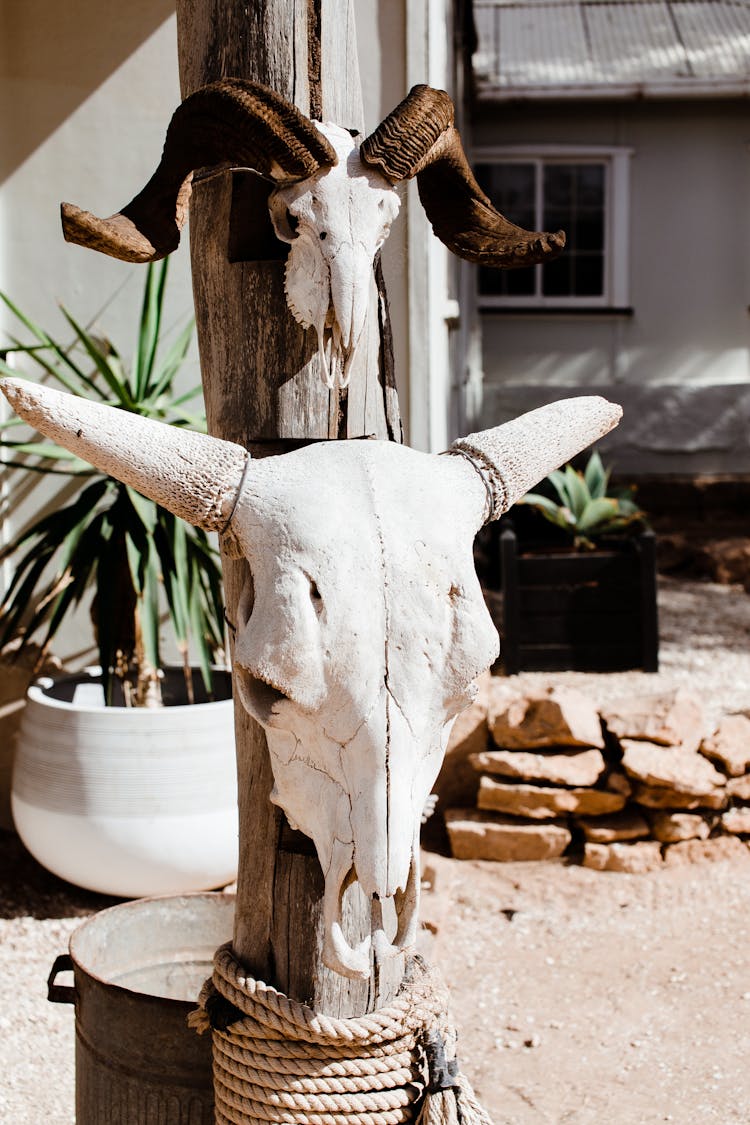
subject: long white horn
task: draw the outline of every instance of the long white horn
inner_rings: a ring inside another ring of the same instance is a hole
[[[486,521],[496,520],[536,483],[606,434],[617,425],[622,415],[621,407],[598,396],[583,396],[557,401],[527,413],[503,425],[466,436],[455,441],[447,452],[462,454],[470,459],[486,480],[491,500]]]
[[[225,531],[230,520],[249,455],[241,446],[206,435],[178,428],[103,404],[98,404],[24,380],[7,378],[0,381],[0,387],[16,413],[36,429],[102,471],[129,485],[183,519],[208,531]]]

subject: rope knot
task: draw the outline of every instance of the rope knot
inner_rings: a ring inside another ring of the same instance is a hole
[[[217,992],[212,983],[203,1001],[203,1006],[212,1030],[225,1031],[233,1025],[244,1018],[244,1013],[239,1008]]]

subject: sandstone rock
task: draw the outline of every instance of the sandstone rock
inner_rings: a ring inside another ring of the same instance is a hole
[[[726,778],[703,757],[682,747],[664,747],[651,742],[624,739],[621,744],[623,751],[623,768],[634,781],[643,785],[664,790],[672,790],[681,797],[687,795],[710,807],[718,807],[712,801],[718,796],[724,803]],[[673,800],[670,807],[679,808],[686,807],[678,800]]]
[[[728,774],[733,777],[740,777],[750,769],[750,718],[742,714],[734,714],[723,717],[715,733],[701,743],[700,750],[703,755],[715,762]]]
[[[722,830],[732,835],[746,836],[750,836],[750,808],[735,808],[726,811],[722,816],[720,821]]]
[[[572,689],[554,688],[543,694],[509,697],[507,693],[491,695],[489,721],[491,733],[496,744],[503,749],[534,749],[548,747],[567,747],[574,746],[603,748],[604,744],[599,717],[594,702],[585,695]]]
[[[529,817],[533,819],[550,819],[566,813],[575,813],[592,816],[609,814],[623,809],[626,799],[624,795],[590,788],[575,788],[567,789],[519,784],[504,784],[485,776],[480,781],[478,807],[516,816]]]
[[[607,789],[623,795],[628,798],[632,793],[632,786],[626,775],[618,770],[613,770],[607,777],[605,783]]]
[[[696,553],[694,545],[686,534],[679,532],[660,533],[658,537],[658,568],[661,573],[669,574],[674,571],[681,571],[694,562]]]
[[[735,800],[746,801],[750,801],[750,773],[742,777],[730,779],[727,783],[727,794]]]
[[[697,554],[696,562],[699,568],[716,582],[723,584],[742,584],[745,590],[750,592],[750,537],[734,537],[725,539],[712,540],[705,544]]]
[[[682,812],[664,811],[654,811],[650,816],[651,830],[655,839],[663,843],[673,843],[693,839],[707,839],[710,834],[712,826],[712,821],[701,815]]]
[[[562,855],[571,840],[570,831],[560,822],[525,822],[506,817],[479,812],[474,809],[449,809],[446,813],[446,823],[450,840],[452,853],[456,859],[480,859],[504,862],[548,859]]]
[[[597,749],[535,752],[512,750],[492,750],[472,756],[471,761],[476,770],[490,774],[550,783],[565,786],[593,786],[605,770],[606,764],[601,751]]]
[[[582,828],[586,842],[606,844],[627,840],[641,839],[649,836],[649,825],[642,815],[634,810],[623,810],[622,812],[609,816],[589,818],[581,818],[575,822]]]
[[[480,678],[477,698],[470,706],[458,715],[452,729],[444,761],[433,790],[438,796],[440,809],[457,806],[474,804],[478,788],[478,777],[470,762],[471,756],[487,749],[489,730],[487,716],[492,678],[488,672]]]
[[[642,841],[634,843],[586,843],[584,850],[583,865],[597,870],[622,872],[639,874],[655,870],[662,866],[661,846],[656,841]]]
[[[698,748],[705,732],[705,717],[702,705],[693,692],[681,689],[664,695],[637,696],[603,708],[601,714],[609,731],[620,739],[630,739],[645,740],[662,745],[679,746],[693,751]]]
[[[638,804],[646,808],[659,809],[688,810],[703,808],[716,810],[724,808],[727,803],[727,794],[725,789],[717,789],[713,793],[698,796],[674,789],[635,783],[633,789],[632,799]]]
[[[719,836],[704,840],[689,840],[673,844],[667,847],[665,851],[665,862],[667,866],[679,866],[697,863],[726,860],[750,860],[750,850],[744,842],[735,836]]]

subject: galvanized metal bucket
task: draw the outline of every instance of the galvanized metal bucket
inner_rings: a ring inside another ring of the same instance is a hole
[[[204,980],[211,974],[213,952],[233,936],[234,896],[208,893],[137,900],[107,909],[87,920],[70,938],[70,953],[57,957],[48,979],[48,997],[52,1002],[76,1004],[76,1125],[214,1125],[210,1035],[198,1036],[186,1023]],[[56,983],[59,973],[73,969],[74,986]]]

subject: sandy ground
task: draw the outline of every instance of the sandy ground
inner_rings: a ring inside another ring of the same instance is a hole
[[[499,865],[457,862],[431,853],[424,858],[433,871],[423,907],[426,953],[438,964],[451,986],[463,1064],[497,1125],[649,1125],[653,1123],[749,1125],[750,1114],[750,851],[746,859],[635,876],[595,872],[562,863]],[[72,1125],[74,1118],[74,1010],[46,1002],[46,979],[52,963],[81,919],[114,901],[70,887],[38,868],[11,834],[0,834],[0,972],[4,1001],[0,1009],[0,1122],[16,1125]],[[662,673],[649,677],[636,673],[597,677],[566,674],[564,678],[608,697],[685,682],[703,695],[712,714],[750,706],[750,597],[737,588],[665,581],[661,586]]]
[[[462,864],[442,858],[436,864],[436,895],[426,897],[422,918],[438,924],[431,955],[451,985],[462,1065],[497,1125],[650,1125],[656,1123],[746,1125],[750,1118],[750,852],[747,859],[636,876],[597,872],[561,864]]]

